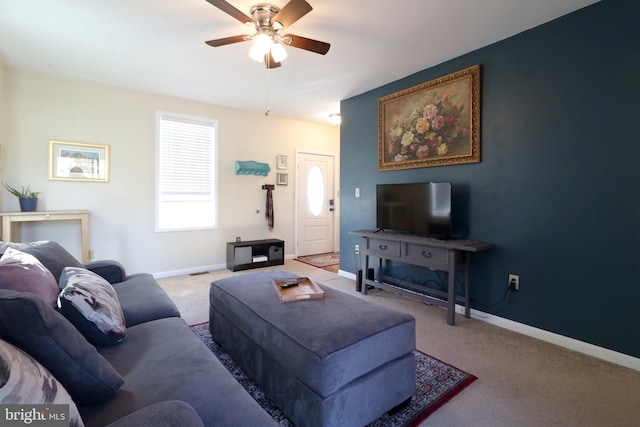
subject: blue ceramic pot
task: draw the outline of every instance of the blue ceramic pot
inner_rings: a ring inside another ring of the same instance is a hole
[[[21,210],[22,211],[34,211],[37,209],[37,205],[38,199],[36,198],[19,198],[19,202]]]

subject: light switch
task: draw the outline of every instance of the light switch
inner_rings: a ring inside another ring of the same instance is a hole
[[[355,189],[355,197],[358,198],[360,197],[360,189],[361,188],[357,187]]]

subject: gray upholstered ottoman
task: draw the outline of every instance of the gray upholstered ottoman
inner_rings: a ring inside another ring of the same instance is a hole
[[[210,290],[210,326],[213,337],[263,389],[266,394],[298,426],[362,426],[374,420],[411,397],[415,391],[415,319],[410,315],[384,308],[328,287],[320,285],[325,292],[325,299],[281,303],[271,282],[272,278],[295,276],[283,270],[270,270],[240,275],[212,282]]]

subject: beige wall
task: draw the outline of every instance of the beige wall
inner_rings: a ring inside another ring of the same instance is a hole
[[[339,131],[338,127],[253,113],[170,97],[150,94],[75,80],[69,80],[5,67],[0,77],[4,124],[3,163],[4,180],[14,186],[27,185],[40,192],[39,210],[90,209],[90,246],[94,259],[116,259],[122,262],[129,272],[175,273],[208,269],[226,263],[226,243],[239,236],[243,239],[278,238],[285,240],[286,254],[292,256],[294,249],[294,160],[297,149],[336,154],[336,164],[339,164]],[[155,123],[157,110],[209,118],[219,120],[219,212],[219,230],[155,233],[154,227],[155,147]],[[110,183],[48,181],[48,143],[51,139],[111,145]],[[79,257],[79,232],[74,223],[33,224],[22,228],[22,240],[58,240]],[[264,217],[265,191],[260,188],[264,183],[275,184],[276,157],[279,153],[289,157],[289,185],[275,187],[275,230],[270,232]],[[234,165],[235,160],[254,160],[270,164],[272,170],[267,177],[235,176]],[[4,191],[2,200],[7,210],[18,210],[18,200]]]

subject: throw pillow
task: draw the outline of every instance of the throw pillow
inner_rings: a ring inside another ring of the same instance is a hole
[[[34,256],[51,272],[57,282],[58,282],[63,269],[68,266],[81,268],[85,266],[81,263],[62,246],[58,243],[53,241],[39,241],[29,243],[21,250]]]
[[[74,427],[83,427],[84,425],[80,417],[77,407],[65,389],[50,372],[27,354],[7,342],[0,340],[0,389],[0,404],[69,404],[69,426]]]
[[[48,304],[53,307],[56,305],[57,295],[59,291],[57,282],[53,276],[35,257],[31,255],[9,247],[4,253],[0,259],[0,289],[7,289],[22,292],[30,292],[40,297]]]
[[[58,308],[84,336],[94,345],[107,346],[119,343],[126,337],[126,329],[124,315],[114,288],[102,277],[84,268],[66,267],[61,274],[60,283],[62,290],[58,297]]]
[[[0,338],[22,349],[43,365],[61,382],[77,403],[87,405],[98,403],[110,398],[122,385],[124,381],[120,374],[97,351],[63,315],[47,305],[39,298],[31,294],[5,290],[0,290]]]

